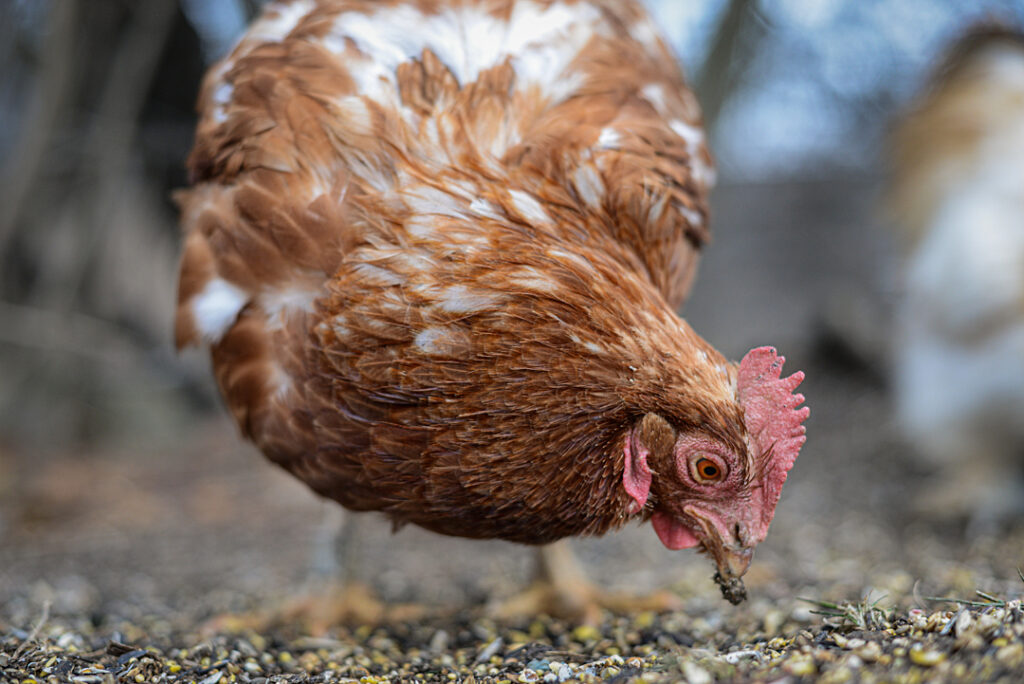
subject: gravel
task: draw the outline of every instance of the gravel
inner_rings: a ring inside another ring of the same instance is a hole
[[[223,682],[601,682],[774,682],[787,677],[816,679],[823,682],[1019,681],[1024,671],[1024,611],[1018,599],[986,601],[931,610],[884,611],[868,604],[829,604],[828,615],[805,625],[801,616],[771,616],[771,610],[735,615],[725,622],[684,613],[607,616],[599,626],[581,626],[543,616],[517,623],[499,624],[466,611],[455,617],[433,617],[407,624],[337,628],[324,637],[254,633],[199,635],[164,621],[123,623],[114,631],[64,619],[45,619],[30,632],[10,627],[0,635],[0,682],[188,682],[208,684]]]

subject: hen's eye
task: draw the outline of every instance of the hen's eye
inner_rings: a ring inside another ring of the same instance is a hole
[[[713,463],[707,459],[700,459],[697,463],[697,469],[700,476],[706,479],[712,480],[717,478],[719,474],[719,468]]]
[[[701,483],[714,483],[723,479],[724,473],[723,467],[709,458],[703,457],[696,460],[693,465],[693,473],[696,480]]]

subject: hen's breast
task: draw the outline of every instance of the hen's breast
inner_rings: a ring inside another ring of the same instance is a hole
[[[437,407],[436,371],[479,384],[495,378],[470,378],[453,358],[481,353],[475,319],[592,278],[593,269],[651,287],[674,307],[682,303],[692,280],[698,248],[706,238],[706,193],[713,177],[695,102],[676,63],[638,3],[617,1],[297,1],[271,3],[229,56],[210,70],[200,95],[197,138],[189,163],[195,185],[181,199],[186,239],[180,278],[176,332],[178,345],[210,344],[217,379],[236,420],[263,451],[320,490],[355,508],[420,507],[430,479],[418,457],[439,439],[430,413]]]

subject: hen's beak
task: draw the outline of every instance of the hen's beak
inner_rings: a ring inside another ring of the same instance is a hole
[[[753,555],[753,549],[743,548],[738,549],[729,547],[723,545],[711,550],[715,560],[719,574],[724,578],[734,578],[738,579],[744,575],[750,565]]]
[[[747,598],[746,590],[741,578],[748,568],[753,555],[752,549],[741,549],[737,550],[729,548],[718,547],[717,551],[713,551],[718,569],[713,579],[719,585],[724,598],[734,605],[738,605]]]
[[[714,579],[719,585],[725,598],[735,605],[746,599],[746,591],[741,579],[750,565],[753,555],[753,549],[743,545],[739,538],[723,538],[714,524],[697,510],[688,507],[687,512],[699,521],[704,532],[701,541],[705,551],[711,555],[716,563],[717,569]]]

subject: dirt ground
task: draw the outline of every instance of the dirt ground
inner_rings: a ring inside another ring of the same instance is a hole
[[[858,249],[853,227],[822,237],[785,221],[790,212],[813,218],[815,202],[835,213],[837,199],[814,192],[776,199],[758,231],[730,237],[730,211],[757,198],[739,191],[718,201],[724,234],[709,254],[689,317],[697,328],[732,357],[768,339],[788,356],[787,368],[805,370],[809,440],[786,486],[775,521],[747,577],[748,601],[734,608],[719,596],[708,560],[690,552],[667,552],[649,527],[635,527],[605,538],[573,541],[592,579],[608,588],[641,593],[667,588],[680,597],[681,609],[661,614],[606,615],[602,625],[588,626],[541,616],[502,622],[487,617],[486,600],[512,594],[530,581],[530,550],[510,544],[447,539],[408,527],[393,535],[385,522],[369,515],[359,523],[354,572],[390,604],[415,602],[427,606],[427,614],[388,625],[338,625],[312,636],[300,620],[259,631],[202,631],[209,618],[272,608],[317,589],[309,574],[315,547],[333,510],[242,444],[225,418],[209,421],[172,440],[139,439],[118,449],[30,458],[0,448],[0,681],[166,682],[434,681],[449,682],[616,681],[620,682],[809,681],[847,682],[1024,681],[1024,577],[1024,524],[978,529],[915,514],[915,505],[930,495],[927,478],[894,431],[883,360],[822,334],[821,322],[838,294],[871,280],[878,250]],[[781,245],[769,263],[743,255],[763,253],[759,243]],[[813,243],[798,255],[784,247],[802,236]],[[852,206],[848,221],[854,228],[864,215]],[[743,313],[722,303],[747,298]],[[727,271],[720,266],[738,260],[745,266]]]

